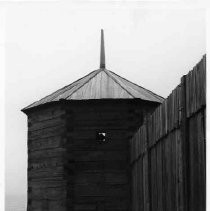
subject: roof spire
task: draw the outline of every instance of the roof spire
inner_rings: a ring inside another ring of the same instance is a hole
[[[103,29],[101,29],[101,42],[100,57],[100,68],[105,68],[105,55],[104,40],[104,36]]]

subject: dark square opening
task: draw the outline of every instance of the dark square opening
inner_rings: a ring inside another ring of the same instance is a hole
[[[106,140],[106,132],[97,132],[96,135],[96,140],[98,141],[105,142]]]

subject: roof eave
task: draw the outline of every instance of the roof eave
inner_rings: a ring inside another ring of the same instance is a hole
[[[20,110],[27,115],[31,112],[38,109],[44,107],[42,108],[47,107],[51,105],[59,105],[68,103],[83,102],[87,102],[98,101],[96,102],[103,101],[133,101],[145,103],[154,104],[162,104],[162,102],[154,101],[145,100],[138,98],[103,98],[99,99],[70,99],[72,100],[61,99],[57,101],[45,102],[47,103],[40,104],[36,106],[30,107],[28,107],[28,106]]]

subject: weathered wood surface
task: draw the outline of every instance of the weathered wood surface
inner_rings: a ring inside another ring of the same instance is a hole
[[[152,112],[157,105],[148,104],[138,101],[129,102],[124,101],[120,102],[114,101],[112,102],[107,101],[103,102],[83,102],[63,103],[38,109],[29,114],[28,128],[28,210],[36,211],[53,210],[86,210],[129,211],[131,205],[130,186],[129,139],[134,132],[142,123],[145,115]],[[106,141],[103,142],[96,139],[97,132],[106,132]],[[143,199],[143,193],[138,197]]]
[[[66,151],[65,147],[65,143],[67,139],[65,136],[66,129],[66,125],[64,116],[66,112],[61,106],[56,106],[51,108],[47,108],[40,111],[36,111],[31,113],[28,118],[28,204],[27,209],[28,211],[41,210],[59,210],[63,211],[66,210],[66,198],[67,188],[66,190],[67,183],[65,178],[64,157]]]
[[[130,163],[132,167],[132,210],[135,211],[192,211],[204,211],[205,209],[205,133],[205,121],[206,115],[205,111],[206,101],[206,57],[204,56],[200,62],[187,75],[182,78],[182,83],[176,87],[164,102],[155,110],[153,114],[146,118],[144,123],[139,129],[137,133],[130,140]]]
[[[139,99],[151,102],[156,102],[161,103],[163,100],[163,98],[150,91],[143,88],[129,81],[110,71],[103,68],[104,69],[99,69],[92,72],[80,79],[71,84],[60,89],[45,97],[38,101],[37,101],[23,109],[24,111],[47,103],[56,102],[63,99],[68,100],[73,100],[108,99]]]
[[[71,193],[73,196],[73,206],[74,210],[96,210],[100,209],[109,211],[114,210],[129,210],[130,203],[129,202],[129,187],[128,169],[129,165],[128,160],[129,153],[128,148],[129,144],[130,124],[128,120],[133,118],[135,120],[132,124],[137,125],[138,120],[132,112],[131,113],[126,105],[120,105],[116,107],[108,104],[99,106],[94,105],[90,107],[73,107],[69,110],[73,110],[74,116],[73,121],[70,113],[67,120],[71,124],[67,124],[68,136],[67,152],[74,155],[74,170],[73,168],[74,180],[72,183],[73,189]],[[96,139],[96,132],[106,132],[106,142],[101,142]]]

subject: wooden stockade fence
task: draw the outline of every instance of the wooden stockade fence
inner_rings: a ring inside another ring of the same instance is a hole
[[[131,177],[132,211],[205,211],[205,198],[206,194],[205,181],[205,165],[206,159],[205,138],[206,98],[206,56],[203,56],[202,60],[185,76],[182,77],[181,82],[172,92],[164,102],[156,109],[154,113],[146,118],[144,123],[130,141],[131,159]]]

